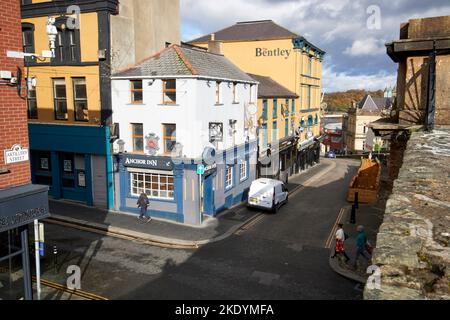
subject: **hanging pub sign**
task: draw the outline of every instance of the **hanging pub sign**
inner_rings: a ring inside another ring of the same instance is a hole
[[[23,148],[20,144],[15,144],[11,149],[7,150],[4,151],[5,164],[8,165],[8,164],[12,164],[29,161],[29,151],[27,148]]]

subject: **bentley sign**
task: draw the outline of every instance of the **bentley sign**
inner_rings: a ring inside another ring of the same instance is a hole
[[[16,144],[9,150],[5,150],[4,153],[5,163],[6,165],[11,164],[22,162],[25,162],[29,160],[29,150],[26,148],[22,148],[21,144]]]

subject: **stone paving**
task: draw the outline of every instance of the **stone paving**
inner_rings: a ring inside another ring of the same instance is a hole
[[[450,250],[449,246],[450,234],[450,204],[449,200],[450,190],[450,130],[437,130],[431,133],[418,132],[412,133],[407,147],[398,179],[394,183],[393,193],[387,203],[384,221],[380,229],[377,240],[377,247],[374,252],[373,263],[381,267],[381,288],[374,290],[365,289],[365,299],[450,299]]]

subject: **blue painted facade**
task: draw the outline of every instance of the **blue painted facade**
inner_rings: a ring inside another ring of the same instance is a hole
[[[96,189],[101,189],[107,196],[103,207],[112,208],[114,194],[113,189],[112,162],[109,139],[109,127],[104,127],[65,125],[60,125],[29,123],[29,136],[31,155],[31,171],[33,183],[49,185],[49,194],[56,199],[65,199],[77,201],[93,206],[96,202],[94,198],[93,161],[94,156],[101,157],[105,163],[104,181],[97,182]]]
[[[202,160],[174,159],[173,170],[169,171],[138,168],[125,164],[125,155],[115,155],[119,167],[116,176],[120,181],[120,187],[115,189],[116,195],[120,200],[117,210],[138,215],[140,211],[137,207],[138,194],[132,192],[133,184],[131,180],[132,174],[143,173],[173,176],[174,188],[174,198],[169,200],[149,196],[150,203],[148,214],[152,217],[175,221],[175,222],[192,224],[192,217],[198,216],[202,207],[202,214],[213,217],[223,211],[247,200],[249,189],[252,181],[256,179],[256,161],[257,141],[231,149],[226,152],[218,152],[215,157],[214,169],[207,171],[201,178],[201,189],[199,176],[197,174],[197,165],[203,162]],[[233,171],[233,183],[230,188],[226,188],[226,167],[231,167]],[[241,163],[246,163],[244,179],[241,177]],[[149,156],[135,155],[151,161],[156,157]]]

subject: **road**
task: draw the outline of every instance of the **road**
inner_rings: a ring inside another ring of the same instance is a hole
[[[59,247],[57,270],[53,267],[53,258],[45,261],[43,278],[62,283],[65,270],[68,265],[79,265],[82,271],[82,289],[111,299],[294,299],[361,299],[362,293],[355,283],[339,276],[331,270],[328,263],[329,251],[325,246],[340,210],[345,203],[347,187],[358,166],[357,160],[325,160],[337,162],[336,168],[322,177],[311,187],[306,187],[290,197],[289,204],[283,207],[277,215],[265,214],[248,229],[219,242],[207,245],[196,250],[178,250],[155,247],[52,225],[46,225],[46,241]]]

